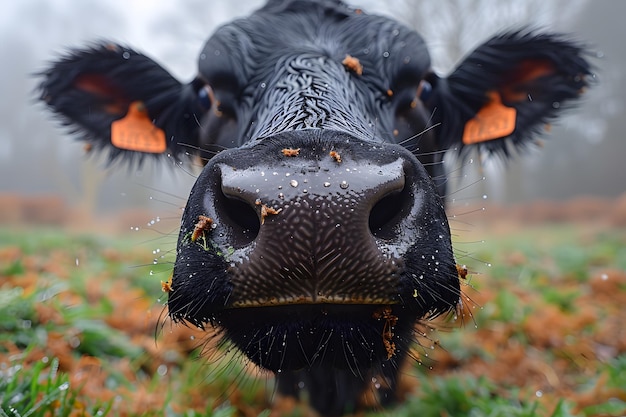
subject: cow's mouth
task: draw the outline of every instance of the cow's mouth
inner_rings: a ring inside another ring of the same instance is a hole
[[[393,359],[409,343],[396,335],[407,333],[407,329],[412,326],[412,321],[399,318],[400,306],[367,304],[301,304],[264,307],[234,308],[222,312],[218,320],[225,330],[228,338],[257,365],[275,372],[319,367],[329,365],[335,368],[367,368],[383,360]]]
[[[295,306],[326,306],[330,307],[335,306],[366,305],[386,305],[397,304],[398,301],[383,297],[376,298],[367,296],[357,297],[341,295],[326,295],[306,296],[305,295],[298,297],[294,297],[278,296],[264,299],[250,300],[240,300],[232,303],[230,309],[266,307]]]

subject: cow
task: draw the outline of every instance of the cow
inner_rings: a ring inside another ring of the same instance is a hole
[[[445,152],[509,155],[533,144],[544,127],[578,99],[594,77],[585,46],[564,35],[521,29],[496,34],[465,57],[447,77],[433,72],[427,48],[419,34],[390,18],[371,15],[336,0],[271,0],[253,14],[220,27],[207,41],[199,56],[197,77],[182,84],[156,62],[129,47],[104,40],[67,52],[43,71],[39,89],[41,98],[94,152],[105,151],[111,161],[125,161],[134,166],[150,156],[182,162],[202,161],[203,167],[191,191],[182,216],[172,280],[165,285],[170,319],[202,328],[214,328],[254,364],[275,374],[278,394],[308,399],[310,406],[323,416],[338,416],[361,409],[373,378],[383,383],[375,393],[381,405],[395,403],[399,370],[409,358],[416,324],[456,311],[460,306],[461,286],[444,205],[447,177],[442,163]]]

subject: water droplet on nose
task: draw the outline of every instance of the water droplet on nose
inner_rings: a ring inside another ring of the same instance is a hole
[[[388,58],[390,54],[388,53],[390,52],[387,51],[383,52],[383,56],[384,58]]]
[[[280,199],[284,199],[284,192],[283,194],[282,192],[278,194],[278,198]]]
[[[291,179],[290,184],[293,187],[297,187],[298,185],[298,181],[296,180],[292,180]]]
[[[129,59],[130,57],[130,53],[126,51],[122,54],[123,59]]]
[[[331,183],[330,185],[330,182],[324,182],[323,185],[325,187],[330,187]]]
[[[157,369],[157,371],[158,375],[163,376],[167,374],[168,370],[167,365],[163,364],[161,364]]]
[[[340,183],[340,188],[343,189],[347,189],[349,186],[349,184],[345,180]]]

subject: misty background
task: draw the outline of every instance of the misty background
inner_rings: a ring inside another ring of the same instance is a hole
[[[197,56],[203,44],[216,27],[238,17],[243,17],[262,5],[263,0],[183,0],[175,2],[157,2],[142,0],[30,0],[5,4],[0,19],[0,54],[2,58],[0,85],[0,195],[55,196],[70,206],[94,213],[115,209],[158,206],[157,200],[167,200],[168,204],[182,206],[195,179],[194,171],[149,162],[140,170],[128,170],[124,164],[106,168],[103,158],[84,155],[83,146],[71,138],[37,99],[35,74],[60,53],[98,39],[106,39],[129,45],[156,60],[182,82],[187,82],[195,75]],[[626,2],[619,0],[519,0],[515,1],[487,0],[364,0],[350,3],[368,12],[392,16],[420,32],[429,46],[435,71],[446,76],[462,57],[493,34],[508,28],[530,27],[569,33],[591,47],[598,83],[584,96],[582,104],[562,117],[545,137],[544,146],[512,161],[488,161],[483,170],[475,163],[452,175],[454,196],[466,195],[479,201],[486,194],[491,202],[513,203],[538,199],[568,199],[582,195],[613,198],[626,191],[626,120],[624,116],[626,89],[622,68],[626,68],[625,28]],[[454,168],[454,158],[448,158],[449,167]]]

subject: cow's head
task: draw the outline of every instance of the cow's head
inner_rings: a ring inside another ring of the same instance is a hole
[[[168,305],[171,318],[200,326],[215,326],[255,364],[277,373],[279,392],[296,395],[304,386],[314,407],[324,415],[338,415],[357,407],[360,396],[373,376],[385,379],[389,390],[379,392],[382,403],[392,399],[398,368],[409,350],[415,323],[455,309],[461,293],[443,204],[446,177],[441,163],[445,150],[477,148],[507,154],[507,142],[521,147],[570,100],[578,98],[590,72],[579,46],[556,35],[519,32],[500,34],[479,47],[446,79],[432,72],[427,48],[417,33],[387,18],[368,15],[335,1],[272,1],[253,15],[222,27],[209,39],[200,55],[198,76],[189,84],[181,84],[156,63],[127,47],[104,42],[66,55],[45,72],[41,97],[96,150],[108,150],[111,158],[137,159],[149,154],[181,157],[198,154],[207,162],[190,194],[182,220]]]

